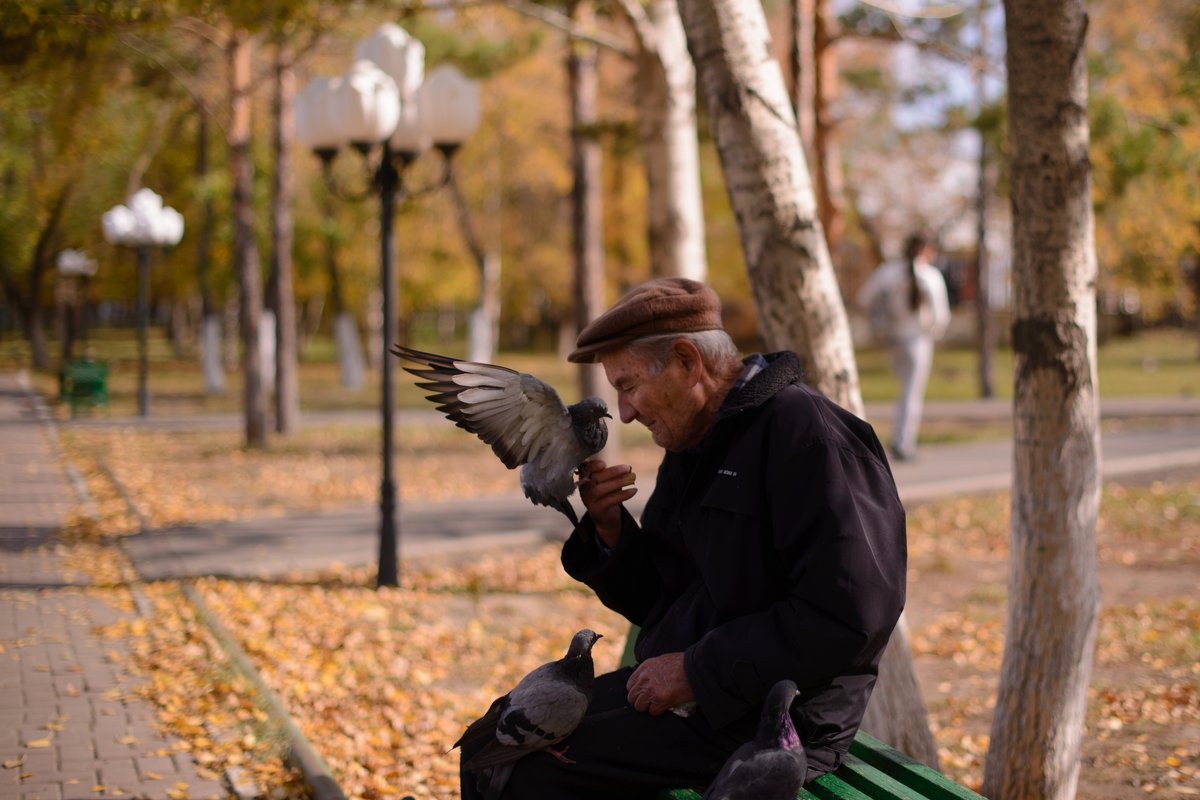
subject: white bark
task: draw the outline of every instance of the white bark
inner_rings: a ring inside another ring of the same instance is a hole
[[[204,377],[206,393],[210,395],[216,395],[223,394],[226,389],[226,382],[224,370],[222,335],[220,317],[215,314],[204,317],[202,329],[201,354],[202,369]]]
[[[262,380],[264,393],[269,394],[275,390],[277,370],[277,361],[278,347],[275,311],[269,309],[264,309],[261,314],[261,319],[259,331],[259,356],[263,371]]]
[[[681,0],[680,10],[725,176],[727,189],[738,221],[744,256],[754,293],[761,330],[770,348],[791,348],[801,357],[809,382],[849,410],[862,414],[862,403],[847,317],[817,214],[814,193],[782,74],[771,52],[769,30],[760,4],[727,0]]]
[[[1006,641],[984,780],[983,793],[996,800],[1035,798],[1062,800],[1075,796],[1099,602],[1095,533],[1098,510],[1100,448],[1096,386],[1095,315],[1096,264],[1093,240],[1085,42],[1087,20],[1083,0],[1006,0],[1009,130],[1012,174],[1014,311],[1014,473],[1012,503],[1012,544]]]
[[[653,0],[645,10],[634,0],[621,3],[638,39],[637,66],[638,131],[647,179],[647,209],[651,270],[654,275],[685,277],[702,281],[707,277],[707,261],[701,188],[695,100],[695,70],[686,48],[686,39],[675,0]]]
[[[352,313],[343,310],[334,318],[334,336],[339,368],[341,386],[347,389],[356,390],[364,387],[366,366],[357,325]]]
[[[471,312],[468,323],[468,359],[486,363],[492,363],[496,357],[499,328],[501,259],[497,252],[485,253],[482,259],[480,295],[479,303]]]

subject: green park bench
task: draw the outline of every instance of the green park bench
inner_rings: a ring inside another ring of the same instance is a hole
[[[799,792],[798,800],[983,800],[982,796],[950,780],[938,771],[907,756],[866,733],[859,731],[842,765],[835,771],[818,778]],[[659,800],[699,800],[699,795],[690,789],[677,789],[660,793]],[[630,632],[621,662],[622,666],[631,666],[634,662],[632,649],[637,630],[635,626]]]
[[[59,380],[60,401],[69,402],[73,418],[81,406],[90,408],[107,407],[109,398],[107,385],[108,369],[107,364],[92,360],[82,360],[65,363],[60,371]]]

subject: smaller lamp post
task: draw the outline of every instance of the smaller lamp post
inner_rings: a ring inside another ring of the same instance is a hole
[[[148,415],[148,391],[147,320],[149,301],[149,270],[150,246],[164,247],[176,245],[182,237],[185,224],[182,215],[173,208],[164,207],[162,197],[147,188],[142,188],[131,197],[127,205],[117,205],[102,215],[103,236],[111,243],[136,248],[138,268],[137,314],[139,358],[138,411],[143,418]]]
[[[96,272],[98,263],[79,250],[66,248],[57,255],[56,264],[59,275],[70,287],[69,296],[64,316],[64,326],[62,348],[62,359],[65,363],[71,359],[75,339],[84,340],[84,308],[86,301],[86,290],[88,281]]]
[[[340,79],[318,79],[303,89],[297,98],[296,137],[320,157],[333,190],[330,166],[339,149],[347,143],[363,155],[380,201],[380,244],[383,305],[381,390],[382,442],[381,514],[378,586],[398,585],[397,549],[399,536],[397,521],[397,493],[393,470],[394,392],[392,362],[388,351],[396,331],[394,214],[396,203],[444,186],[451,177],[451,156],[480,124],[478,88],[449,64],[441,66],[424,78],[424,45],[394,24],[386,24],[356,46],[354,67]],[[441,183],[415,191],[405,186],[405,170],[432,144],[443,154],[445,171]],[[380,145],[377,160],[370,156],[376,145]]]

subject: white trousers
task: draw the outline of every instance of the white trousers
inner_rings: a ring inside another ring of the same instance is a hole
[[[894,453],[902,458],[912,456],[916,453],[918,431],[923,409],[923,399],[931,369],[934,344],[931,337],[921,336],[895,343],[891,347],[891,357],[892,369],[900,385],[894,417],[890,442]]]

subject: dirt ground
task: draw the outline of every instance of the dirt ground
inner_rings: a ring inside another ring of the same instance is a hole
[[[1191,469],[1106,487],[1097,536],[1101,606],[1089,699],[1078,797],[1094,800],[1142,797],[1187,797],[1200,795],[1200,600],[1195,589],[1200,575],[1200,472]],[[946,773],[975,789],[980,786],[1001,662],[1008,576],[1007,552],[993,532],[980,541],[970,534],[963,552],[951,559],[919,541],[929,530],[922,518],[925,508],[910,509],[918,526],[910,526],[911,565],[907,613],[915,651],[915,663]],[[1004,521],[992,527],[1007,531],[1006,494],[976,498],[972,518],[993,514]],[[936,538],[945,538],[945,525]]]

